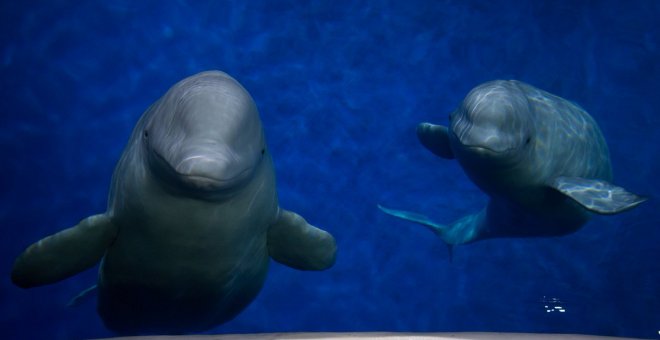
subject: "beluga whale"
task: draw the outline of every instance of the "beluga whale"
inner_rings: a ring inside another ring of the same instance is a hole
[[[121,334],[169,333],[174,334],[204,331],[232,319],[251,303],[264,284],[270,259],[300,270],[325,270],[335,262],[336,244],[332,235],[310,224],[297,213],[279,208],[273,164],[256,105],[249,93],[233,78],[221,71],[206,71],[181,80],[147,109],[139,120],[113,173],[106,212],[85,218],[77,225],[44,238],[30,246],[16,259],[11,276],[16,285],[26,288],[55,283],[101,262],[96,287],[98,312],[107,328]]]
[[[451,247],[491,238],[560,236],[574,232],[586,223],[592,214],[615,214],[631,209],[646,200],[612,183],[612,170],[607,144],[596,122],[586,111],[574,103],[522,82],[514,80],[496,80],[481,84],[470,91],[456,110],[451,113],[449,126],[420,123],[417,128],[417,135],[422,145],[438,156],[447,159],[456,159],[470,180],[490,198],[486,207],[480,211],[463,217],[450,224],[437,223],[422,214],[378,206],[387,214],[426,226],[441,238],[449,247],[451,257]]]

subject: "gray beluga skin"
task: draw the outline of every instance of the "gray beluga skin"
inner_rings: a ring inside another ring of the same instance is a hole
[[[20,287],[32,287],[57,282],[88,268],[102,260],[98,278],[98,311],[108,329],[125,334],[154,333],[182,333],[206,330],[232,319],[254,299],[265,281],[270,257],[291,267],[303,270],[322,270],[331,267],[335,261],[336,243],[330,234],[309,224],[300,215],[279,208],[273,167],[256,106],[250,95],[235,79],[220,71],[207,71],[187,78],[176,84],[144,113],[135,128],[113,174],[107,212],[84,219],[80,224],[45,238],[29,247],[17,258],[12,273],[12,281]]]
[[[421,122],[416,132],[422,144],[436,155],[448,159],[456,159],[470,179],[491,198],[487,207],[478,213],[466,216],[448,225],[436,223],[419,214],[380,207],[385,213],[427,226],[449,245],[464,244],[488,238],[558,236],[576,231],[589,220],[591,213],[612,214],[628,210],[642,203],[645,199],[611,184],[612,172],[607,145],[596,123],[588,113],[573,103],[527,84],[513,80],[498,80],[482,84],[471,90],[458,108],[450,114],[450,127]]]

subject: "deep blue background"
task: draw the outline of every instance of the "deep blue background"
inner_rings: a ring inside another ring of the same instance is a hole
[[[322,273],[299,272],[273,262],[264,290],[241,315],[213,332],[350,331],[492,331],[567,332],[660,338],[660,209],[657,198],[660,191],[660,1],[243,1],[3,1],[0,5],[0,243],[0,337],[69,339],[108,336],[90,301],[76,308],[64,307],[72,296],[95,282],[94,269],[55,285],[29,290],[16,289],[8,278],[13,259],[24,247],[42,237],[72,225],[88,215],[104,211],[111,172],[139,115],[176,81],[202,70],[221,69],[231,74],[249,90],[258,104],[275,161],[281,204],[335,234],[339,247],[338,261],[333,269]],[[487,200],[454,162],[439,159],[420,146],[413,132],[418,121],[446,123],[447,115],[476,84],[498,78],[517,78],[579,103],[597,119],[609,143],[617,184],[654,198],[635,210],[617,216],[596,217],[576,234],[560,238],[491,240],[457,248],[450,264],[444,244],[424,228],[385,216],[376,209],[377,203],[426,213],[442,223],[479,210]],[[562,299],[566,313],[547,313],[539,301],[544,296]]]

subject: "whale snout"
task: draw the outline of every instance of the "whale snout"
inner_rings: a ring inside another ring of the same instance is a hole
[[[216,191],[230,188],[238,185],[246,180],[249,176],[253,167],[251,162],[235,157],[230,157],[227,155],[218,154],[214,155],[195,155],[186,157],[173,168],[180,179],[185,185],[198,190],[205,191]]]
[[[462,134],[458,136],[454,131],[449,135],[452,143],[452,149],[456,157],[464,166],[473,167],[493,167],[510,166],[516,163],[523,154],[521,149],[505,134],[500,133],[495,129],[488,129],[476,127],[472,127],[469,131],[464,130]]]
[[[513,149],[514,147],[511,142],[493,130],[489,132],[479,134],[475,133],[465,136],[461,140],[461,144],[465,147],[475,152],[486,154],[491,153],[498,154],[505,153]]]
[[[229,149],[222,149],[193,148],[173,154],[162,154],[153,149],[149,151],[149,167],[154,175],[165,183],[170,183],[169,187],[178,192],[195,193],[206,193],[210,194],[231,192],[235,189],[240,187],[249,180],[257,166],[259,159],[255,157],[250,157],[233,152]]]
[[[470,151],[485,155],[490,154],[504,154],[509,152],[516,148],[517,144],[511,137],[496,127],[490,126],[476,126],[472,124],[463,124],[463,126],[454,126],[454,135],[461,148],[469,149]]]

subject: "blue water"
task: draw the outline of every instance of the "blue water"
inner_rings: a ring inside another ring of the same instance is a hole
[[[95,269],[53,285],[24,291],[10,284],[9,272],[15,256],[33,241],[76,223],[86,216],[104,211],[111,173],[135,122],[144,110],[178,80],[205,69],[221,69],[231,74],[250,91],[260,110],[277,173],[280,204],[334,234],[340,247],[336,265],[326,272],[299,272],[273,262],[263,291],[241,315],[211,332],[358,331],[486,331],[575,333],[652,338],[660,337],[660,179],[660,23],[660,1],[185,1],[120,1],[1,1],[0,6],[0,214],[0,336],[4,339],[71,339],[108,336],[90,300],[75,308],[66,308],[69,299],[95,282]],[[378,203],[422,212],[443,223],[482,209],[487,199],[467,178],[457,163],[437,158],[420,145],[414,133],[417,122],[447,123],[447,115],[474,85],[496,78],[519,79],[578,103],[594,115],[608,140],[617,184],[652,198],[645,205],[619,216],[596,217],[577,233],[559,238],[490,240],[456,248],[451,264],[444,244],[425,228],[388,217],[375,208]],[[543,301],[555,298],[566,312],[548,312]]]

